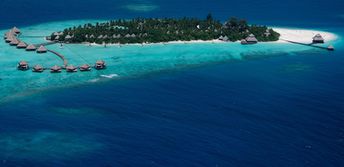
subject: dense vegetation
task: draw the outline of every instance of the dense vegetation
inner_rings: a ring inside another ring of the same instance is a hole
[[[210,13],[205,19],[189,18],[184,17],[179,19],[167,18],[162,19],[146,18],[140,18],[129,20],[115,20],[104,23],[88,24],[81,26],[69,28],[64,30],[63,33],[53,33],[50,38],[53,40],[72,43],[93,42],[100,44],[105,43],[152,43],[173,41],[208,40],[219,39],[220,36],[225,37],[221,39],[228,41],[237,41],[245,38],[250,34],[254,34],[259,41],[275,41],[279,39],[279,34],[271,29],[269,29],[265,26],[250,25],[244,20],[234,18],[230,18],[227,22],[223,23],[215,19],[214,20]]]

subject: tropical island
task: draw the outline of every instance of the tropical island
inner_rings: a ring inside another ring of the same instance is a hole
[[[253,44],[259,41],[265,42],[270,41],[278,41],[280,34],[271,29],[266,26],[256,25],[250,25],[246,20],[233,17],[222,23],[218,20],[214,19],[210,13],[205,19],[189,18],[186,17],[177,19],[178,18],[139,18],[128,20],[119,19],[102,23],[90,24],[92,23],[67,28],[62,31],[53,33],[46,38],[52,41],[68,43],[85,43],[108,44],[112,44],[117,43],[121,44],[140,43],[155,43],[175,41],[185,41],[202,40],[207,41],[211,40],[232,41],[240,41],[244,44]]]

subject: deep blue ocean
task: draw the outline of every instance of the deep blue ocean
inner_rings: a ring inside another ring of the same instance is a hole
[[[8,102],[0,105],[0,143],[6,148],[0,148],[0,166],[8,167],[27,166],[47,167],[76,166],[104,167],[125,166],[132,167],[145,166],[160,167],[191,166],[218,167],[241,166],[267,167],[274,166],[310,166],[328,166],[339,167],[344,165],[344,51],[341,44],[332,52],[314,50],[295,53],[297,55],[278,55],[250,60],[212,64],[150,74],[88,85],[77,86],[46,91]],[[224,20],[231,16],[246,18],[249,22],[274,26],[296,27],[326,30],[344,36],[344,2],[340,0],[292,0],[288,1],[276,0],[248,1],[220,0],[215,1],[197,0],[109,0],[105,1],[93,0],[15,0],[0,0],[0,28],[5,29],[14,25],[23,26],[46,22],[77,19],[107,19],[145,17],[181,17],[185,16],[204,17],[210,11],[216,19]],[[0,84],[0,90],[5,88]]]

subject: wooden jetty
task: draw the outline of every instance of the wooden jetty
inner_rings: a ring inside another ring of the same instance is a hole
[[[60,54],[52,50],[49,50],[48,48],[48,52],[50,52],[54,54],[59,57],[59,58],[63,60],[64,68],[66,68],[68,64],[68,62],[63,55]]]
[[[331,51],[335,50],[333,49],[335,48],[331,45],[328,47],[313,45],[317,43],[303,43],[289,40],[281,39],[280,40],[291,43],[301,45],[308,46],[316,48],[323,49]]]

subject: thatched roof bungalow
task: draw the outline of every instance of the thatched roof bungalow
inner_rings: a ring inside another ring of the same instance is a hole
[[[121,36],[119,33],[118,35],[114,34],[113,37],[113,38],[117,39],[122,37]]]
[[[10,43],[15,37],[11,36],[8,36],[5,40],[6,43]]]
[[[17,68],[19,69],[17,70],[25,71],[29,69],[29,64],[25,61],[20,61],[18,64]]]
[[[242,39],[241,42],[241,44],[246,45],[244,44],[248,44],[246,40],[244,39]]]
[[[72,39],[72,36],[68,34],[68,35],[65,36],[65,40],[69,40]]]
[[[324,39],[320,34],[316,34],[313,38],[313,43],[324,43]]]
[[[46,47],[42,45],[37,49],[37,53],[46,53],[47,51]]]
[[[37,49],[35,45],[31,44],[26,47],[26,51],[35,51]]]
[[[51,67],[50,72],[53,73],[60,73],[62,69],[60,66],[54,65],[56,66]]]
[[[15,46],[19,44],[20,42],[17,38],[13,38],[11,42],[10,41],[10,45]]]
[[[18,47],[16,48],[23,49],[27,47],[27,44],[24,42],[23,41],[19,42],[20,43],[16,46]]]
[[[101,69],[105,69],[106,67],[105,61],[101,60],[98,60],[95,65],[95,67],[94,65],[95,69],[100,70]]]
[[[252,34],[251,34],[245,39],[248,45],[249,44],[254,44],[258,43],[258,41],[254,35]]]
[[[91,67],[87,64],[85,64],[79,67],[80,71],[90,71],[91,69]]]
[[[15,36],[12,31],[9,31],[4,34],[4,39],[11,38],[9,37],[14,37]]]
[[[13,32],[17,34],[19,34],[21,32],[20,29],[16,28],[18,27],[14,27],[10,30]]]
[[[74,65],[70,65],[66,67],[67,72],[77,72],[77,67],[73,66]]]
[[[44,70],[43,66],[39,65],[35,65],[32,70],[34,72],[43,72]]]
[[[57,41],[61,38],[60,37],[59,35],[55,37],[54,40]]]

